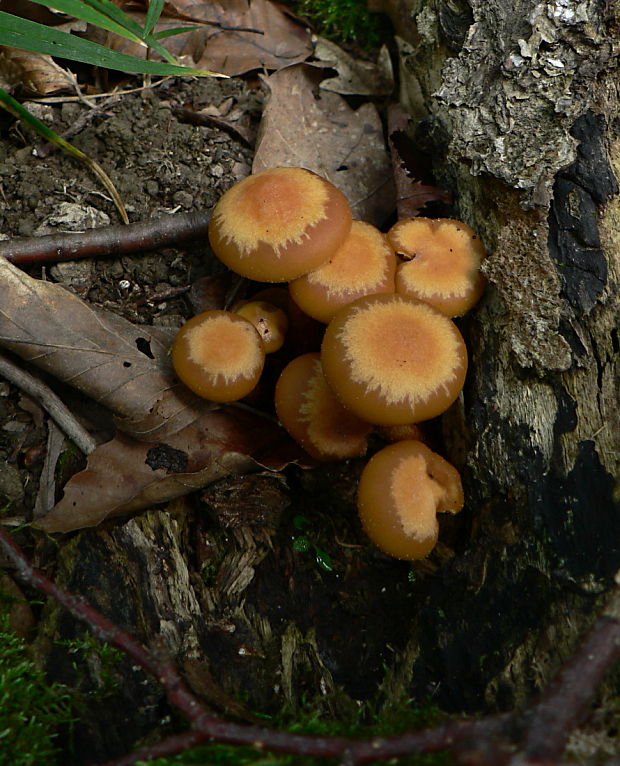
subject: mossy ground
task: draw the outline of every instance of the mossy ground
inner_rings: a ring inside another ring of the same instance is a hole
[[[366,2],[362,0],[292,0],[290,4],[297,13],[308,20],[316,29],[318,33],[338,43],[354,43],[363,49],[376,48],[386,41],[390,27],[386,17],[382,14],[369,11]]]
[[[59,685],[47,685],[43,673],[29,657],[25,641],[8,631],[5,624],[0,631],[0,766],[38,766],[42,764],[49,766],[58,762],[58,749],[55,742],[57,728],[62,725],[69,725],[72,718],[71,698],[67,690]]]

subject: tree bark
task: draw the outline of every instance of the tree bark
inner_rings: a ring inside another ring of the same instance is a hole
[[[490,285],[481,306],[461,323],[471,352],[470,376],[460,406],[444,419],[446,442],[452,460],[463,469],[471,527],[459,555],[444,567],[413,628],[409,658],[402,667],[410,689],[419,694],[433,686],[438,703],[452,709],[512,708],[548,680],[595,612],[598,597],[620,565],[620,510],[617,487],[620,432],[617,365],[619,345],[620,200],[617,179],[620,168],[619,78],[617,40],[620,6],[617,2],[508,0],[390,0],[380,6],[389,12],[400,36],[401,99],[417,122],[416,138],[421,148],[432,152],[435,181],[453,191],[458,215],[481,234],[489,252],[484,267]]]

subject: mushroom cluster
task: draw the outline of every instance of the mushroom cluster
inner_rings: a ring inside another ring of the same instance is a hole
[[[216,402],[230,402],[245,397],[258,384],[268,352],[282,368],[274,392],[275,411],[283,427],[316,460],[338,460],[365,454],[373,429],[393,443],[378,451],[363,469],[359,485],[358,506],[361,522],[370,539],[383,551],[401,560],[427,557],[438,539],[437,512],[459,512],[464,502],[459,472],[424,443],[419,424],[443,413],[460,395],[467,369],[467,350],[453,318],[470,309],[481,296],[485,284],[479,268],[485,252],[475,232],[457,220],[417,218],[399,221],[385,234],[367,222],[353,220],[347,200],[331,183],[307,169],[288,167],[269,169],[243,179],[225,193],[214,208],[208,235],[214,254],[234,272],[254,281],[290,284],[263,289],[225,311],[208,311],[194,317],[181,328],[172,348],[172,363],[179,378],[196,393]],[[319,348],[292,351],[290,338],[312,338],[304,322],[323,327]]]

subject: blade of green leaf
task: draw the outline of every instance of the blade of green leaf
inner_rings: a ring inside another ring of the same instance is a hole
[[[142,45],[146,45],[140,36],[136,35],[124,26],[111,19],[108,15],[101,13],[86,3],[81,0],[32,0],[30,1],[46,7],[52,8],[73,17],[128,38],[134,42]]]
[[[0,11],[0,44],[8,45],[26,50],[69,59],[97,66],[134,73],[161,75],[185,75],[226,77],[226,75],[206,70],[174,64],[145,60],[116,51],[111,50],[106,47],[65,32]]]
[[[144,33],[147,35],[151,33],[160,17],[164,6],[164,0],[149,0],[148,8],[144,25]]]
[[[120,26],[124,27],[130,32],[138,37],[145,43],[171,64],[177,64],[176,60],[168,50],[149,34],[131,17],[109,0],[82,0],[87,4],[102,14],[107,16],[117,22]]]
[[[153,48],[169,63],[176,64],[177,62],[173,55],[154,38],[147,34],[137,22],[112,3],[101,0],[31,0],[36,3],[44,6],[48,6],[82,20],[115,33],[140,45]]]
[[[179,27],[168,29],[157,32],[153,35],[156,39],[163,39],[169,37],[198,29],[201,25],[197,24],[192,26]]]
[[[132,32],[138,37],[143,38],[143,29],[136,21],[117,6],[109,0],[84,0],[84,2],[102,14],[115,21],[120,25]]]
[[[58,135],[46,125],[39,120],[4,90],[0,87],[0,105],[31,128],[45,139],[53,143],[65,152],[90,168],[98,177],[111,196],[124,223],[129,222],[126,210],[121,198],[113,183],[107,174],[99,164],[79,149]]]

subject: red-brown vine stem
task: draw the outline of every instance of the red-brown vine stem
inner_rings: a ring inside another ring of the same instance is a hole
[[[620,654],[620,577],[604,609],[583,641],[541,698],[522,717],[509,713],[472,720],[453,720],[433,728],[392,736],[358,740],[339,736],[325,737],[270,730],[256,725],[231,723],[211,713],[183,682],[176,667],[158,645],[150,651],[134,637],[111,622],[84,599],[55,584],[31,564],[9,533],[0,528],[0,547],[11,562],[19,579],[55,600],[88,625],[96,637],[122,650],[146,671],[156,677],[165,689],[170,704],[184,713],[191,725],[190,731],[166,739],[109,763],[104,766],[129,766],[139,760],[180,752],[202,742],[216,742],[299,755],[341,759],[342,766],[355,766],[407,755],[449,750],[458,763],[468,766],[527,766],[535,764],[557,765],[569,733],[581,719],[604,674]],[[522,749],[506,746],[518,740],[526,743]]]
[[[52,234],[39,237],[11,239],[0,243],[0,256],[18,265],[63,261],[89,257],[108,256],[130,253],[142,252],[203,239],[207,237],[207,229],[211,214],[209,210],[197,213],[163,215],[152,220],[123,225],[116,225],[93,229],[78,233],[68,233]]]

